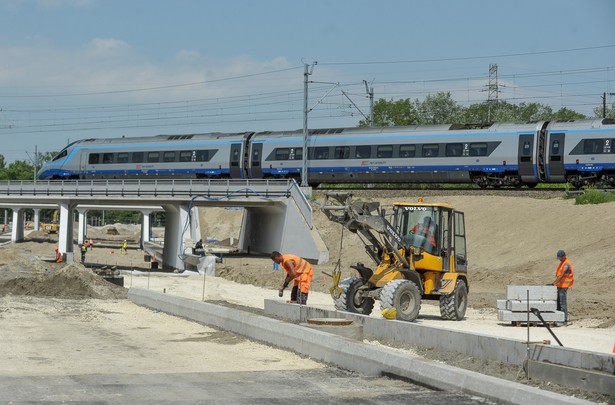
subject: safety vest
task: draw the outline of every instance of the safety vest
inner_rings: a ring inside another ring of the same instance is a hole
[[[286,266],[286,262],[290,260],[295,264],[295,272],[297,275],[305,273],[311,273],[312,271],[311,265],[307,261],[300,257],[295,255],[285,254],[282,257],[282,264],[286,272],[289,274],[291,273],[291,269]]]
[[[296,276],[294,279],[294,285],[300,289],[302,293],[307,294],[309,290],[313,275],[313,271],[310,263],[298,256],[286,254],[282,256],[282,264],[286,272],[289,274],[291,273],[291,269],[286,267],[286,262],[290,260],[295,264],[295,270]]]
[[[556,287],[561,288],[567,288],[571,287],[574,283],[574,278],[573,267],[570,261],[566,258],[564,261],[560,261],[560,263],[557,268],[556,273],[556,278],[558,278],[564,273],[558,284],[556,284]],[[566,265],[568,265],[569,270],[566,274],[565,269]]]

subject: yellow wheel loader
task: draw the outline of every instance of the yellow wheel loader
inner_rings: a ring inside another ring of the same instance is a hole
[[[339,281],[341,270],[337,268],[333,275],[334,285],[331,289],[336,308],[340,310],[368,315],[372,312],[376,300],[380,300],[380,311],[387,318],[413,322],[419,315],[422,299],[439,300],[441,317],[448,320],[463,320],[466,311],[469,286],[467,275],[467,257],[464,214],[447,204],[408,203],[404,202],[394,203],[391,214],[385,212],[378,202],[354,202],[350,193],[328,192],[325,196],[325,201],[322,209],[331,221],[339,223],[352,232],[358,234],[365,245],[366,251],[376,264],[374,269],[360,263],[350,266],[358,272],[358,276]]]

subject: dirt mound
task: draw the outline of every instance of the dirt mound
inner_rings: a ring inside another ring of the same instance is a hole
[[[35,269],[34,275],[24,275],[10,279],[0,285],[0,296],[8,294],[72,299],[81,298],[112,299],[127,298],[127,290],[106,281],[81,265],[74,262],[58,270],[49,270],[40,275],[40,269]]]

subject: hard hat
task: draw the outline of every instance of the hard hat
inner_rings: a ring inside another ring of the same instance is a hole
[[[557,253],[557,258],[560,259],[566,256],[565,252],[563,250],[559,250]]]
[[[57,251],[58,249],[58,247],[56,247],[53,249]]]

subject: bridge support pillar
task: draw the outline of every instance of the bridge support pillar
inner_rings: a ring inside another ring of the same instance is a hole
[[[22,241],[24,238],[24,208],[19,208],[15,207],[13,210],[13,218],[11,238],[12,242]]]
[[[34,211],[33,226],[33,230],[35,231],[39,231],[40,229],[40,208],[34,208],[33,211]]]
[[[71,263],[74,261],[73,232],[73,217],[72,219],[74,205],[67,201],[63,201],[59,204],[60,212],[60,218],[58,235],[59,237],[59,243],[58,245],[60,253],[65,254],[66,262]]]
[[[145,242],[150,241],[152,233],[151,228],[152,227],[151,222],[151,215],[154,210],[141,210],[142,215],[141,232],[140,244],[140,248],[143,249]]]
[[[78,244],[80,247],[83,243],[85,239],[87,232],[87,214],[88,210],[87,209],[77,208],[78,214]]]
[[[164,205],[166,216],[163,257],[163,269],[168,269],[185,270],[184,263],[180,258],[180,255],[183,255],[183,247],[184,229],[189,229],[189,205],[187,204],[175,204],[171,205]]]

